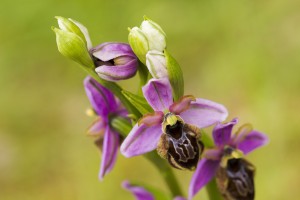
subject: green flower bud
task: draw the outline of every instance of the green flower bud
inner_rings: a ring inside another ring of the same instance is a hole
[[[80,37],[85,43],[87,46],[87,42],[85,36],[81,30],[75,22],[71,19],[63,18],[65,17],[56,16],[55,18],[57,19],[59,28],[64,31],[70,32],[74,33]],[[84,25],[79,24],[82,26]],[[79,23],[78,21],[77,23]]]
[[[129,33],[128,40],[130,45],[132,49],[135,54],[143,64],[146,64],[146,55],[149,50],[148,40],[147,39],[145,35],[140,28],[136,27],[133,28],[128,30],[130,31]]]
[[[88,68],[94,68],[94,64],[89,54],[85,43],[82,38],[73,32],[66,31],[65,27],[63,31],[57,28],[54,27],[52,28],[56,35],[56,40],[58,49],[61,54]]]

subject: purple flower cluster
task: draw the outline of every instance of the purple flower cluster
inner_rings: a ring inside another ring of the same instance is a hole
[[[140,28],[135,27],[130,30],[129,37],[129,44],[116,42],[104,43],[92,48],[87,29],[81,24],[70,19],[58,17],[60,29],[53,29],[57,35],[58,50],[64,55],[83,65],[92,77],[88,76],[84,81],[84,85],[87,96],[97,117],[96,121],[89,127],[87,134],[96,138],[95,143],[102,153],[99,177],[100,181],[111,171],[115,164],[119,148],[121,153],[126,157],[130,157],[145,154],[156,149],[161,157],[168,160],[169,164],[175,168],[182,169],[195,170],[189,188],[188,198],[192,199],[200,190],[215,177],[219,190],[226,199],[235,200],[254,199],[254,183],[253,179],[255,168],[252,164],[244,159],[244,155],[268,143],[268,138],[262,133],[252,129],[250,124],[243,125],[232,135],[233,129],[239,120],[234,119],[230,122],[224,123],[228,115],[227,109],[222,105],[207,99],[197,98],[191,95],[183,95],[183,77],[180,67],[173,57],[166,51],[166,36],[160,26],[146,17]],[[131,78],[136,74],[137,70],[141,70],[140,76],[143,81],[142,94],[125,95],[121,87],[114,82]],[[146,188],[131,184],[125,180],[123,187],[133,193],[137,200],[155,200],[155,195]],[[204,133],[202,129],[210,126],[214,126],[212,133],[214,147],[208,148],[202,138]],[[183,200],[186,198],[173,194],[173,200]],[[116,126],[116,120],[121,120]]]

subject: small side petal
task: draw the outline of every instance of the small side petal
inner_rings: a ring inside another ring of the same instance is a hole
[[[142,117],[138,122],[139,126],[140,124],[144,124],[149,127],[154,125],[162,123],[164,115],[163,112],[157,111],[156,112],[147,114]]]
[[[84,83],[85,90],[89,100],[92,106],[98,115],[104,118],[106,118],[109,112],[114,112],[116,108],[117,110],[117,104],[114,95],[107,89],[100,84],[95,80],[89,76],[85,78]]]
[[[136,198],[136,200],[154,200],[154,196],[149,192],[142,187],[138,186],[131,185],[128,181],[124,181],[122,184],[123,188],[131,192]]]
[[[237,124],[238,123],[238,119],[233,119],[231,122],[223,124],[219,123],[214,127],[213,132],[213,138],[216,146],[222,146],[228,144],[231,138],[231,134],[233,126]]]
[[[155,111],[163,111],[169,108],[169,107],[173,102],[172,91],[170,83],[168,79],[167,78],[164,78],[160,79],[152,79],[142,88],[144,96],[148,102]]]
[[[125,139],[122,144],[120,149],[122,154],[127,157],[130,157],[140,155],[149,152],[153,150],[157,147],[158,142],[162,133],[161,126],[161,124],[157,124],[149,127],[144,124],[138,125],[138,122],[133,128],[129,134]]]
[[[95,70],[98,75],[102,78],[109,81],[116,81],[128,79],[132,77],[136,74],[138,63],[137,59],[132,59],[132,60],[123,65],[112,66],[108,65],[102,65],[96,68]]]
[[[197,98],[196,101],[192,101],[190,107],[186,110],[184,112],[180,113],[180,115],[185,122],[200,127],[198,128],[202,128],[210,126],[218,122],[224,121],[228,115],[228,112],[226,108],[222,105],[212,101],[204,99]]]
[[[189,199],[191,199],[208,183],[214,176],[217,169],[219,165],[219,161],[215,161],[204,158],[199,162],[199,163],[197,168],[194,174],[193,174],[191,182],[189,188]]]
[[[170,112],[171,112],[177,115],[183,112],[188,109],[192,101],[194,101],[197,99],[193,96],[191,95],[187,95],[182,97],[178,100],[179,101],[173,103],[170,107]]]
[[[245,154],[247,154],[259,147],[266,145],[269,141],[268,137],[266,135],[255,130],[253,130],[245,136],[244,140],[237,144],[237,148],[241,150]]]
[[[112,131],[109,127],[107,127],[104,136],[103,143],[102,158],[100,166],[99,178],[101,181],[106,173],[110,172],[114,165],[117,157],[118,150],[120,141],[119,140],[119,136],[116,132]]]

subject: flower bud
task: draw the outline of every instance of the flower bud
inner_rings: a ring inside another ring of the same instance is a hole
[[[131,29],[130,30],[128,38],[129,43],[133,51],[142,63],[146,64],[146,55],[149,50],[148,40],[147,39],[145,35],[140,28],[136,27],[135,27]]]
[[[93,61],[92,60],[87,50],[86,45],[82,39],[82,38],[75,34],[75,33],[63,30],[61,30],[57,28],[52,28],[56,35],[56,40],[58,49],[61,54],[71,59],[80,64],[89,68],[94,67]]]
[[[144,18],[146,19],[142,22],[141,27],[142,32],[146,35],[148,42],[150,51],[151,50],[156,50],[162,52],[166,47],[166,35],[159,25],[151,20],[147,18]]]
[[[135,55],[129,45],[124,43],[103,43],[91,49],[90,52],[94,61],[96,68],[95,70],[101,78],[110,81],[115,81],[127,79],[133,77],[136,73],[138,65],[138,61]]]
[[[94,67],[93,63],[88,51],[88,48],[91,47],[91,42],[88,33],[87,29],[83,25],[76,21],[71,19],[67,19],[62,17],[57,16],[56,18],[60,29],[56,28],[52,28],[53,30],[56,34],[56,38],[58,49],[60,53],[67,57],[84,66],[90,68]]]
[[[166,47],[166,36],[164,32],[158,24],[147,18],[145,18],[140,27],[141,28],[135,27],[131,29],[130,30],[129,28],[130,32],[128,37],[129,43],[134,52],[142,63],[146,65],[146,55],[148,51],[152,50],[156,50],[160,52],[164,52],[163,51]]]
[[[166,61],[165,57],[163,53],[156,50],[152,50],[148,52],[146,56],[146,65],[149,71],[154,78],[161,78],[168,77],[168,74],[166,66]]]

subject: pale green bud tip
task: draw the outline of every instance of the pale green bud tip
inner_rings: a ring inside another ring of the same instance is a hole
[[[86,46],[84,42],[79,36],[72,32],[61,30],[55,27],[52,27],[52,30],[55,32],[56,36],[56,40],[58,49],[61,54],[67,57],[84,66],[89,67],[94,67],[94,65],[92,60],[87,50]]]
[[[129,33],[128,40],[131,47],[133,51],[142,63],[146,64],[146,55],[149,49],[148,42],[147,38],[146,37],[142,31],[137,27],[133,27],[133,28],[128,31],[130,31]]]
[[[71,32],[77,35],[82,39],[86,46],[88,45],[87,39],[82,29],[86,28],[81,24],[80,23],[73,20],[69,18],[69,19],[59,16],[55,16],[58,22],[58,25],[61,30]],[[89,41],[89,37],[88,35],[88,39]]]

